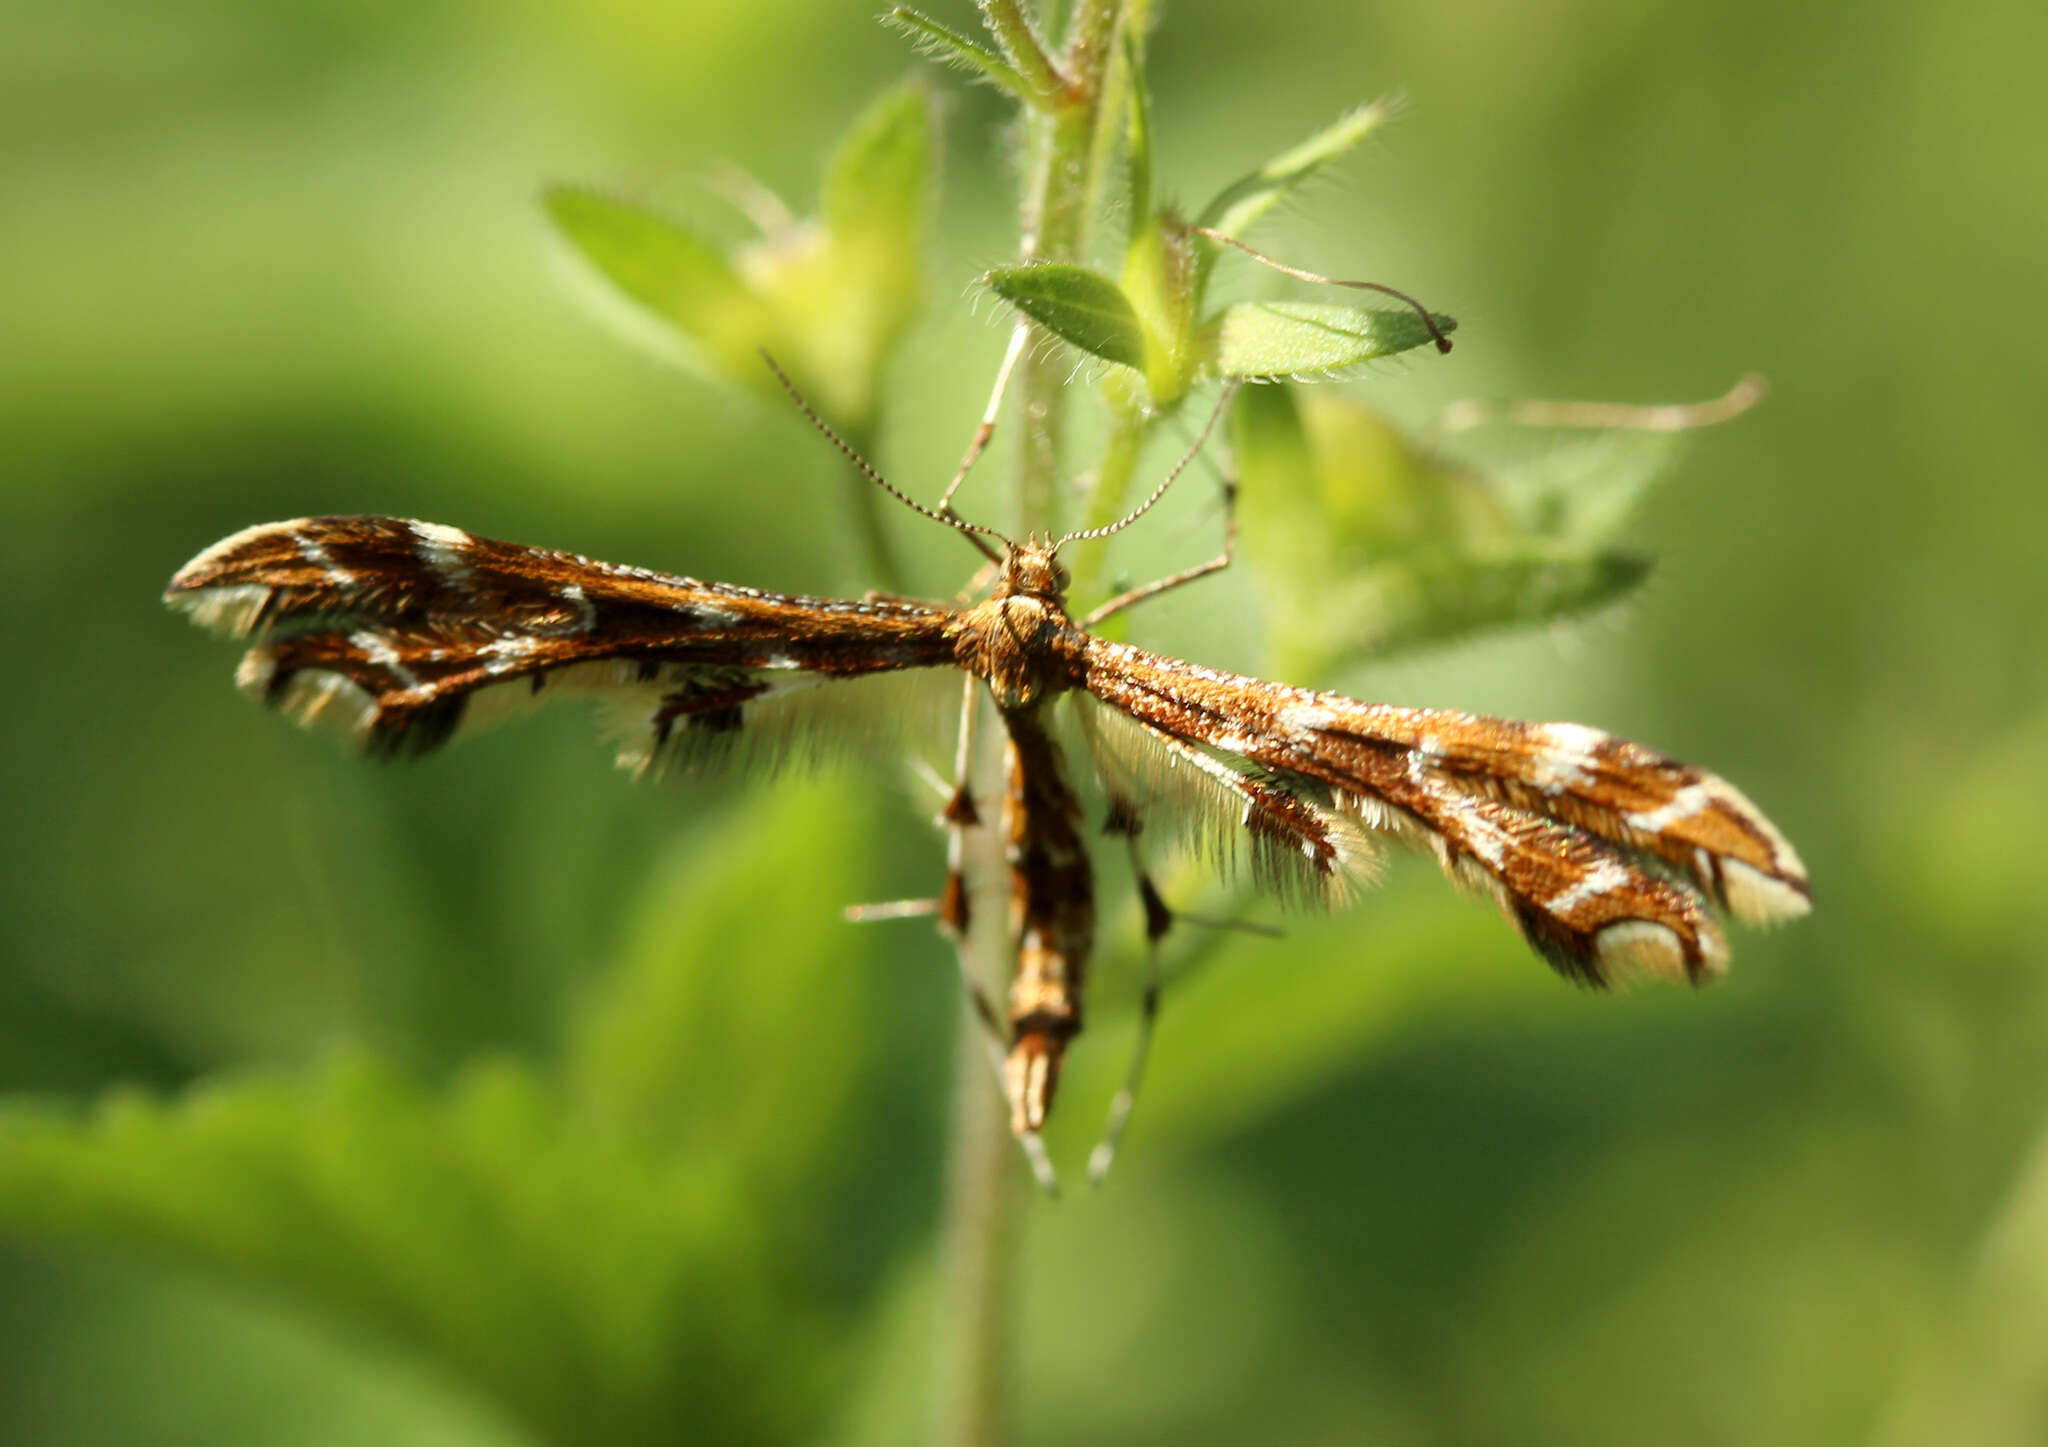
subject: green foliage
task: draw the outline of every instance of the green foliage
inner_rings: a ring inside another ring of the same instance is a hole
[[[1383,99],[1348,112],[1335,123],[1226,186],[1200,212],[1196,224],[1240,238],[1293,191],[1325,167],[1344,156],[1393,117],[1397,108],[1392,100]]]
[[[983,279],[990,289],[1063,340],[1102,359],[1135,368],[1144,367],[1148,340],[1134,308],[1117,283],[1086,267],[1051,262],[992,270]]]
[[[355,1319],[411,1346],[508,1408],[548,1441],[592,1443],[644,1442],[674,1420],[698,1420],[717,1441],[780,1441],[815,1409],[818,1368],[789,1353],[791,1323],[761,1301],[761,1281],[773,1273],[760,1235],[744,1230],[746,1196],[726,1159],[650,1150],[588,1125],[524,1064],[481,1060],[442,1092],[428,1092],[360,1053],[295,1076],[224,1078],[172,1103],[114,1094],[83,1120],[16,1107],[0,1120],[0,1222],[11,1234],[148,1250],[200,1261]]]
[[[908,35],[921,54],[989,80],[1019,100],[1036,105],[1046,103],[1047,93],[1002,57],[947,26],[906,7],[898,6],[883,14],[880,23]]]
[[[224,1071],[161,1097],[115,1090],[81,1113],[18,1102],[0,1116],[0,1231],[16,1242],[108,1248],[183,1261],[253,1284],[400,1344],[549,1442],[816,1440],[838,1421],[885,1292],[859,1274],[925,1229],[915,1141],[884,1165],[871,1140],[891,1107],[880,1098],[921,1002],[950,987],[900,935],[845,927],[838,906],[867,896],[872,863],[899,854],[936,868],[936,846],[908,825],[891,829],[845,790],[805,787],[753,795],[746,810],[632,864],[622,946],[594,963],[552,1064],[488,1054],[447,1079],[400,1068],[407,1042],[379,1036],[379,1025],[306,1006],[320,1031],[368,1031],[376,1040],[299,1070]],[[1492,1045],[1527,1045],[1526,1027],[1492,1031],[1510,1008],[1615,1049],[1517,957],[1505,930],[1462,902],[1399,893],[1346,920],[1297,924],[1284,948],[1217,934],[1180,936],[1184,965],[1209,952],[1211,979],[1178,978],[1125,1172],[1097,1214],[1051,1229],[1182,1220],[1212,1208],[1235,1224],[1248,1187],[1271,1163],[1237,1164],[1255,1126],[1295,1130],[1279,1167],[1323,1171],[1331,1139],[1362,1140],[1340,1188],[1301,1190],[1303,1216],[1244,1208],[1244,1234],[1270,1268],[1260,1278],[1275,1323],[1382,1312],[1402,1326],[1356,1330],[1332,1348],[1231,1361],[1322,1420],[1350,1420],[1358,1339],[1373,1339],[1424,1440],[1512,1415],[1501,1400],[1552,1403],[1584,1371],[1572,1345],[1629,1344],[1636,1284],[1662,1262],[1640,1237],[1618,1297],[1557,1323],[1547,1313],[1630,1221],[1693,1243],[1681,1280],[1711,1286],[1715,1243],[1770,1254],[1699,1208],[1683,1162],[1657,1156],[1673,1120],[1715,1108],[1706,1090],[1684,1093],[1729,1017],[1664,1028],[1631,1078],[1668,1092],[1643,1107],[1616,1100],[1610,1076],[1487,1093],[1498,1083]],[[922,49],[985,80],[1019,106],[1039,250],[989,272],[985,284],[1035,327],[1029,363],[1062,385],[1076,372],[1065,347],[1106,363],[1052,394],[1029,443],[1060,463],[1059,477],[1092,476],[1089,523],[1115,517],[1163,424],[1195,389],[1220,379],[1328,378],[1433,340],[1412,310],[1362,310],[1302,298],[1220,302],[1209,291],[1222,248],[1161,198],[1169,192],[1145,76],[1142,4],[1069,6],[1100,44],[1056,58],[1013,3],[987,0],[994,49],[904,8],[885,20]],[[1274,674],[1304,683],[1403,650],[1542,623],[1610,604],[1636,586],[1648,559],[1619,540],[1635,506],[1675,456],[1671,438],[1621,431],[1504,459],[1424,443],[1331,388],[1282,384],[1244,387],[1230,422],[1243,481],[1241,562],[1264,610]],[[752,393],[771,394],[765,346],[858,446],[881,430],[887,369],[927,291],[925,274],[938,155],[934,104],[917,86],[895,89],[868,106],[825,161],[817,213],[800,221],[755,196],[760,235],[735,246],[646,199],[578,185],[550,189],[547,221],[617,317],[701,374]],[[208,808],[230,812],[255,837],[285,836],[291,864],[219,860],[157,896],[131,881],[120,911],[154,921],[182,908],[195,941],[181,976],[153,925],[134,1056],[159,1076],[208,1058],[190,1043],[232,1033],[186,1026],[199,955],[243,956],[281,999],[316,974],[315,957],[352,958],[351,947],[297,944],[307,915],[357,928],[351,892],[362,883],[334,858],[395,836],[432,807],[408,799],[411,782],[316,784],[306,817],[333,811],[356,825],[340,845],[301,842],[319,829],[272,802],[193,800],[164,769],[143,802],[102,780],[133,757],[188,758],[209,746],[195,738],[122,735],[91,767],[59,773],[62,823],[35,836],[14,900],[30,898],[92,819],[154,809],[139,837],[187,839]],[[1866,830],[1899,858],[1896,894],[1927,924],[1966,900],[1971,941],[1983,953],[2039,913],[2023,867],[2030,795],[2008,781],[2033,774],[2038,730],[1916,792],[1917,817],[1938,827]],[[1949,1016],[1894,998],[1884,1019],[1924,1055],[1819,1065],[1737,1029],[1717,1048],[1756,1072],[1755,1096],[1720,1108],[1715,1204],[1740,1207],[1757,1121],[1791,1115],[1823,1067],[1843,1070],[1858,1087],[1845,1124],[1871,1100],[1911,1096],[1928,1061],[1972,1056],[1993,1025],[1952,1005]],[[1234,182],[1193,213],[1196,223],[1236,237],[1325,175],[1393,113],[1379,102],[1350,114]],[[615,438],[660,415],[559,402],[555,372],[504,404],[502,431],[556,426],[565,453],[668,487],[676,463],[669,434],[641,454]],[[77,598],[120,574],[157,568],[158,536],[138,542],[134,566],[111,569],[99,552],[103,518],[87,509],[48,535],[16,530],[24,575],[40,594]],[[1105,949],[1101,1025],[1077,1055],[1059,1128],[1083,1147],[1120,1068],[1128,1016],[1118,1021],[1136,948]],[[98,989],[134,941],[88,919],[116,875],[97,855],[73,863],[79,880],[66,918],[22,934]],[[486,884],[527,880],[559,839],[526,837],[444,867],[477,894],[406,886],[444,940],[492,914]],[[1494,1158],[1537,1159],[1522,1179],[1547,1183],[1557,1194],[1481,1215],[1460,1181],[1407,1178],[1382,1160],[1442,1167],[1463,1138],[1512,1137]],[[219,486],[212,431],[186,457],[189,474],[138,474],[123,505],[154,531],[156,498]],[[1058,451],[1057,402],[1093,393],[1108,416],[1095,465],[1070,466]],[[1343,1085],[1368,1066],[1415,1108],[1391,1130],[1361,1133]],[[1457,1257],[1440,1274],[1406,1265],[1365,1223],[1424,1216],[1427,1250]],[[1854,732],[1842,773],[1878,777],[1878,761],[1930,757],[1930,742]],[[470,502],[510,506],[497,460],[421,448],[470,480]],[[1169,1362],[1181,1321],[1146,1318],[1138,1282],[1126,1353]],[[1574,1233],[1584,1179],[1638,1182],[1589,1238]],[[362,393],[380,398],[416,391],[440,415],[460,412],[438,363],[393,388],[380,373]],[[1069,1368],[1077,1416],[1125,1376],[1111,1352]],[[107,720],[104,678],[56,659],[72,714]],[[1835,1008],[1855,1029],[1879,1013],[1821,998],[1864,993],[1816,970],[1803,1006],[1814,1021]],[[146,641],[81,631],[66,647],[87,659],[146,659],[163,651]],[[1209,1423],[1184,1402],[1129,1425],[1133,1440],[1183,1412],[1188,1430],[1247,1440],[1264,1424]],[[286,800],[311,768],[281,743],[279,761],[234,759]],[[1318,1210],[1357,1260],[1299,1274]],[[715,503],[732,490],[715,461],[739,455],[708,437],[702,495],[668,511]],[[367,981],[327,986],[402,994],[374,944],[354,950]],[[1034,1339],[1094,1354],[1105,1327],[1091,1316]],[[307,506],[269,454],[248,463],[280,508]],[[1524,1379],[1500,1389],[1496,1363],[1526,1337],[1556,1354],[1520,1356]],[[1803,1167],[1816,1157],[1789,1125],[1765,1163]],[[1708,708],[1690,670],[1670,689],[1669,711]],[[1468,1070],[1440,1069],[1418,1021],[1456,1035],[1443,1056]],[[1100,581],[1102,549],[1073,550],[1084,588]],[[1894,1163],[1872,1150],[1864,1179],[1889,1186]],[[1172,1379],[1171,1390],[1199,1403],[1216,1382]],[[158,452],[154,423],[133,423],[138,455]],[[35,508],[71,507],[61,487],[37,487]],[[1766,1243],[1805,1249],[1790,1217]],[[354,938],[385,941],[406,934],[406,918]],[[1437,1342],[1430,1324],[1458,1317],[1459,1340]],[[1458,968],[1472,957],[1503,960],[1499,974]],[[1669,1212],[1629,1210],[1642,1197],[1680,1202]],[[1570,1138],[1564,1166],[1537,1129]],[[266,404],[299,428],[296,397]],[[45,1020],[9,1021],[9,1037],[35,1035]],[[1366,1302],[1289,1300],[1322,1289]],[[242,898],[243,868],[272,870]],[[2004,1319],[1978,1301],[1987,1340]],[[1233,133],[1256,134],[1256,106]]]
[[[1265,379],[1336,372],[1433,342],[1435,335],[1425,321],[1411,310],[1363,310],[1327,304],[1296,302],[1252,302],[1229,306],[1203,324],[1201,343],[1205,374],[1226,377]],[[1454,318],[1434,313],[1430,319],[1442,333],[1452,332],[1457,324]]]
[[[850,432],[863,435],[874,426],[881,371],[919,304],[938,143],[930,98],[921,86],[907,85],[882,97],[849,129],[826,166],[818,217],[800,222],[777,214],[781,205],[770,197],[765,235],[729,252],[649,205],[576,186],[555,186],[544,193],[543,206],[564,241],[651,328],[632,328],[662,351],[689,359],[707,374],[764,394],[778,391],[759,354],[767,349],[823,412]]]
[[[1281,672],[1319,678],[1363,659],[1463,638],[1483,630],[1544,622],[1597,610],[1625,596],[1649,574],[1650,559],[1611,540],[1634,502],[1676,455],[1668,438],[1624,434],[1575,444],[1499,471],[1423,448],[1370,411],[1344,400],[1261,387],[1244,394],[1235,411],[1234,439],[1243,481],[1242,532],[1246,562],[1263,580],[1274,603]]]
[[[679,847],[653,871],[623,954],[589,1001],[557,1079],[522,1061],[481,1058],[440,1089],[426,1088],[359,1047],[306,1070],[223,1077],[168,1102],[117,1091],[85,1116],[19,1103],[0,1115],[0,1228],[20,1239],[64,1240],[153,1252],[203,1263],[368,1325],[433,1360],[555,1443],[652,1441],[687,1420],[709,1440],[778,1442],[815,1431],[842,1362],[805,1279],[846,1110],[863,1064],[861,1019],[872,976],[850,964],[836,902],[858,894],[850,805],[841,789],[783,788],[749,812],[751,833]],[[745,959],[763,913],[797,922],[775,967]]]

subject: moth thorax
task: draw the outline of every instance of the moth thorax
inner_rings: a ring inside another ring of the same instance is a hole
[[[1028,708],[1046,694],[1060,668],[1050,646],[1065,621],[1063,612],[1042,598],[1024,596],[997,596],[982,602],[965,617],[973,657],[962,662],[986,681],[998,705],[1007,710]]]

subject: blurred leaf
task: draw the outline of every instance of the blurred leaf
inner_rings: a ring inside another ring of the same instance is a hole
[[[881,244],[915,253],[922,244],[930,209],[936,136],[929,95],[922,85],[906,84],[878,98],[850,127],[828,164],[821,191],[820,217],[841,244]]]
[[[1374,1045],[1427,1011],[1453,1008],[1476,1015],[1523,1012],[1557,986],[1537,964],[1522,970],[1446,966],[1446,961],[1510,958],[1523,948],[1496,915],[1444,895],[1419,861],[1395,886],[1331,917],[1299,916],[1284,921],[1285,941],[1242,936],[1210,937],[1190,943],[1196,966],[1175,965],[1164,990],[1160,1031],[1133,1126],[1141,1150],[1166,1145],[1181,1148],[1244,1129],[1370,1061]],[[1098,1020],[1070,1066],[1066,1114],[1082,1122],[1058,1127],[1081,1135],[1095,1123],[1084,1101],[1112,1090],[1128,1059],[1130,1024],[1116,1023],[1107,980],[1096,989]],[[1207,862],[1186,862],[1178,879],[1162,882],[1170,897],[1193,898]]]
[[[1041,96],[1019,71],[998,55],[946,26],[906,7],[898,6],[882,15],[881,22],[885,27],[898,30],[910,37],[919,54],[985,77],[1020,100],[1035,104],[1040,102]]]
[[[1574,480],[1543,490],[1525,483],[1510,505],[1496,481],[1423,450],[1382,419],[1346,399],[1267,386],[1242,395],[1234,422],[1234,444],[1244,488],[1241,531],[1247,563],[1270,582],[1278,613],[1274,629],[1281,670],[1312,679],[1364,656],[1447,642],[1488,629],[1544,622],[1593,610],[1623,597],[1647,575],[1652,561],[1644,554],[1546,531],[1538,521],[1558,522],[1575,503],[1582,526],[1622,514],[1612,500],[1633,495],[1631,477],[1608,488],[1596,474],[1560,473]]]
[[[1231,305],[1205,323],[1198,342],[1208,371],[1214,375],[1254,378],[1287,377],[1337,371],[1435,341],[1423,319],[1411,310],[1367,310],[1320,303],[1273,301]],[[1430,314],[1445,335],[1457,329],[1453,317]]]
[[[860,840],[866,833],[842,784],[784,785],[750,802],[731,828],[695,835],[652,870],[618,967],[606,977],[572,1038],[565,1065],[567,1090],[609,1126],[687,1154],[744,1160],[749,1172],[782,1187],[816,1171],[844,1135],[844,1115],[867,1057],[865,1019],[877,976],[862,957],[872,936],[843,921],[842,908],[862,898]]]
[[[842,427],[863,435],[874,425],[882,368],[916,312],[920,297],[938,148],[937,127],[930,96],[914,82],[884,94],[853,122],[828,163],[822,190],[820,224],[798,226],[742,250],[735,259],[742,274],[772,310],[780,356],[817,406]]]
[[[559,233],[588,265],[639,313],[658,322],[668,335],[649,338],[644,328],[627,326],[638,340],[652,340],[659,350],[707,365],[714,372],[755,388],[773,385],[758,362],[757,349],[775,339],[767,307],[714,244],[646,207],[579,186],[554,186],[544,193],[543,206]],[[672,346],[677,336],[693,344],[697,352]]]
[[[355,1054],[301,1078],[257,1075],[215,1085],[169,1103],[116,1094],[85,1120],[16,1106],[0,1114],[0,1229],[18,1238],[134,1248],[187,1259],[306,1298],[371,1325],[500,1401],[547,1441],[627,1444],[660,1439],[686,1420],[709,1441],[780,1441],[815,1424],[822,1394],[818,1330],[763,1293],[774,1272],[745,1200],[716,1161],[658,1155],[573,1117],[523,1066],[501,1062],[472,1067],[440,1095],[423,1090],[372,1058]]]
[[[1106,360],[1143,370],[1146,353],[1145,332],[1129,299],[1116,283],[1086,267],[1057,263],[1040,263],[992,270],[983,277],[986,285],[1054,334],[1078,348]]]
[[[1396,113],[1395,101],[1382,99],[1348,112],[1332,125],[1227,186],[1201,212],[1196,224],[1239,238],[1293,189],[1320,169],[1349,151]],[[1213,243],[1203,250],[1211,260],[1217,250]]]
[[[1232,411],[1233,444],[1244,491],[1239,525],[1250,562],[1273,567],[1305,589],[1318,590],[1351,577],[1361,565],[1419,546],[1512,537],[1514,520],[1475,475],[1423,449],[1377,413],[1327,389],[1282,385],[1243,388]]]
[[[1669,433],[1616,430],[1554,446],[1538,456],[1491,468],[1494,490],[1529,532],[1593,542],[1611,538],[1624,526],[1650,487],[1667,476],[1683,449],[1682,439]]]
[[[1320,669],[1335,669],[1355,659],[1456,640],[1489,629],[1540,623],[1582,614],[1620,599],[1650,573],[1653,560],[1639,553],[1537,539],[1529,539],[1449,548],[1417,548],[1368,567],[1334,597],[1326,594],[1314,610],[1317,627],[1329,643]]]
[[[630,334],[746,389],[772,394],[777,386],[757,354],[768,349],[821,412],[860,441],[873,424],[880,370],[917,311],[938,138],[930,98],[922,87],[911,83],[879,97],[850,127],[827,164],[818,219],[782,227],[728,256],[707,240],[650,208],[581,187],[561,186],[546,191],[543,204],[561,236],[633,310],[623,319]],[[653,337],[637,322],[650,317],[661,327]]]

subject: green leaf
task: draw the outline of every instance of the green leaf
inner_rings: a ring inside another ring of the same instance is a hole
[[[1345,154],[1395,114],[1398,105],[1389,98],[1350,111],[1332,125],[1227,186],[1202,210],[1197,224],[1237,238],[1241,235],[1299,184],[1327,164]]]
[[[443,1092],[428,1092],[372,1058],[356,1054],[301,1077],[257,1075],[206,1087],[169,1102],[117,1094],[86,1118],[16,1106],[0,1113],[0,1230],[16,1238],[127,1248],[191,1261],[298,1297],[379,1330],[506,1407],[545,1441],[626,1444],[665,1439],[685,1420],[708,1441],[783,1441],[815,1434],[821,1413],[820,1324],[773,1301],[776,1257],[756,1227],[750,1199],[715,1161],[661,1156],[575,1116],[523,1066],[501,1062],[473,1067]]]
[[[930,209],[936,128],[930,96],[923,86],[911,83],[886,93],[859,116],[839,143],[827,167],[821,193],[820,214],[826,226],[842,239],[869,238],[914,252],[922,243]]]
[[[879,973],[865,955],[886,937],[846,924],[842,908],[865,897],[858,840],[871,834],[843,784],[782,784],[751,799],[732,828],[707,832],[672,851],[653,871],[628,929],[623,957],[592,1000],[566,1051],[565,1076],[572,1096],[611,1126],[687,1154],[746,1160],[750,1176],[786,1186],[819,1169],[819,1161],[847,1138],[845,1113],[867,1060],[868,1032],[859,1025],[871,1007]]]
[[[1653,560],[1637,552],[1540,539],[1527,539],[1450,547],[1420,547],[1364,568],[1345,588],[1324,596],[1315,613],[1328,644],[1323,667],[1336,669],[1353,660],[1452,641],[1492,629],[1541,623],[1583,614],[1618,600],[1645,580]]]
[[[1049,111],[1070,98],[1070,89],[1019,0],[976,0],[984,21],[1010,60],[1026,78],[1039,105]]]
[[[1528,530],[1545,535],[1596,542],[1617,535],[1651,487],[1668,475],[1684,449],[1681,437],[1668,433],[1616,430],[1555,446],[1535,456],[1493,467],[1496,492]]]
[[[1060,263],[1039,263],[994,270],[984,276],[984,284],[1057,336],[1086,352],[1112,362],[1143,370],[1146,358],[1145,332],[1129,299],[1115,282],[1088,268]]]
[[[1583,613],[1611,603],[1638,585],[1651,567],[1648,557],[1587,539],[1553,536],[1534,527],[1528,514],[1505,502],[1491,478],[1418,447],[1384,420],[1347,399],[1282,387],[1262,387],[1241,394],[1232,426],[1243,486],[1241,533],[1245,563],[1269,582],[1281,672],[1313,680],[1359,658],[1455,640],[1483,630],[1542,622]]]
[[[717,247],[674,221],[643,206],[584,187],[558,185],[544,192],[543,206],[558,233],[616,296],[629,304],[627,315],[614,314],[638,340],[649,342],[672,357],[708,364],[717,372],[757,387],[763,385],[757,349],[775,338],[766,306]],[[659,325],[654,334],[631,319],[651,320]],[[679,337],[694,345],[694,349],[674,347]]]
[[[1273,301],[1240,303],[1229,307],[1205,323],[1196,342],[1209,374],[1251,378],[1289,377],[1337,371],[1434,342],[1431,330],[1414,310],[1365,310],[1321,303]],[[1452,317],[1431,313],[1431,318],[1445,335],[1458,326]]]
[[[1133,245],[1152,219],[1152,158],[1149,90],[1138,38],[1127,31],[1122,38],[1126,80],[1130,90],[1127,138],[1127,161],[1129,184],[1128,205]]]
[[[950,28],[907,7],[897,6],[880,17],[880,24],[908,35],[920,54],[988,79],[1020,100],[1034,104],[1043,104],[1045,99],[1020,71],[999,56]]]
[[[828,162],[821,198],[821,225],[799,226],[741,251],[735,264],[772,314],[777,353],[820,410],[841,428],[862,435],[874,425],[882,367],[914,317],[919,302],[938,139],[930,97],[921,85],[909,84],[885,94],[856,119]]]

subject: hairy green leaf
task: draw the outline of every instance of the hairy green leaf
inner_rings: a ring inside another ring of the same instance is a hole
[[[1366,310],[1322,303],[1274,301],[1239,303],[1206,321],[1196,342],[1208,373],[1230,377],[1265,378],[1300,376],[1337,371],[1433,342],[1434,338],[1421,316],[1411,310]],[[1454,332],[1458,323],[1450,316],[1430,314],[1442,333]]]
[[[1389,98],[1352,110],[1328,127],[1225,187],[1200,213],[1197,225],[1239,237],[1292,190],[1315,172],[1352,149],[1396,113],[1398,106]]]
[[[920,54],[986,78],[1020,100],[1030,103],[1041,103],[1042,97],[1021,72],[1001,57],[956,31],[907,7],[899,6],[882,15],[881,24],[909,36]]]
[[[1110,361],[1143,370],[1146,359],[1145,331],[1128,297],[1115,282],[1088,268],[1060,263],[1041,263],[993,270],[982,279],[995,292],[1057,336],[1086,352]]]
[[[976,0],[985,23],[1011,61],[1026,78],[1034,93],[1034,100],[1043,108],[1050,110],[1066,97],[1068,87],[1056,64],[1019,0]]]

